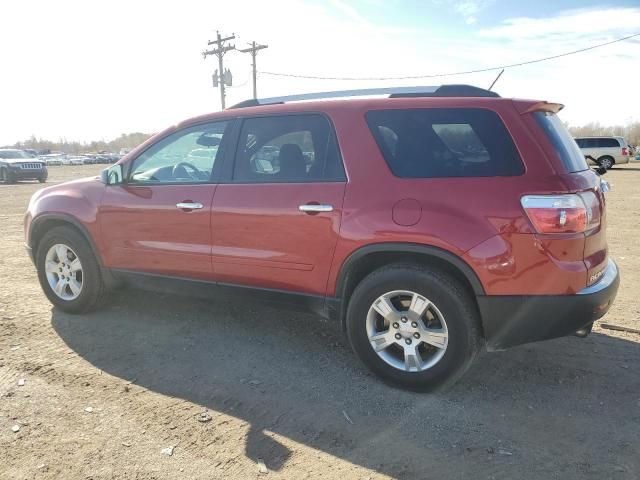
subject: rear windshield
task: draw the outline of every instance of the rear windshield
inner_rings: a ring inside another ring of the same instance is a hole
[[[565,126],[555,114],[548,112],[535,112],[534,117],[549,139],[557,154],[567,171],[568,172],[575,172],[587,170],[588,166],[582,151]]]
[[[509,133],[496,113],[485,109],[432,109],[381,110],[369,111],[366,116],[369,127],[392,173],[397,177],[410,178],[466,177],[511,176],[521,175],[524,171],[524,167]]]

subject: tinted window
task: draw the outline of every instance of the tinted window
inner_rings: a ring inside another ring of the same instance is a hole
[[[620,146],[619,141],[613,138],[600,138],[598,139],[597,140],[597,146],[601,148],[619,148]]]
[[[393,174],[399,177],[420,178],[445,177],[505,176],[520,175],[525,170],[511,138],[504,125],[496,113],[481,109],[408,109],[406,110],[392,110],[370,111],[366,116],[370,128]]]
[[[555,114],[548,112],[535,112],[534,117],[550,141],[556,153],[568,172],[575,172],[589,169],[582,152],[570,134],[565,126]]]
[[[215,122],[196,126],[179,131],[161,140],[146,150],[134,160],[129,178],[129,183],[200,183],[210,181],[214,164],[220,161],[219,149],[224,134],[229,122]]]
[[[332,129],[327,119],[320,115],[289,115],[274,117],[262,117],[246,119],[243,123],[236,155],[233,178],[235,182],[246,183],[263,182],[267,183],[285,182],[339,181],[345,179],[340,156]]]

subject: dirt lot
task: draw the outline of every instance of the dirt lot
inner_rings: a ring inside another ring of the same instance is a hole
[[[119,292],[100,313],[74,317],[52,309],[40,290],[34,269],[23,249],[22,217],[31,194],[42,186],[36,183],[0,186],[0,271],[3,281],[0,291],[0,479],[62,478],[203,479],[260,477],[259,462],[264,461],[269,472],[265,478],[439,478],[640,479],[640,335],[619,333],[597,327],[588,339],[572,337],[482,356],[462,381],[446,393],[425,395],[403,392],[383,385],[360,366],[337,327],[316,318],[250,304],[215,303],[136,291]],[[611,171],[607,176],[614,189],[607,197],[610,253],[621,266],[623,281],[616,303],[604,321],[640,329],[640,163]],[[52,167],[50,183],[96,173],[101,166]],[[160,452],[174,446],[172,457]]]

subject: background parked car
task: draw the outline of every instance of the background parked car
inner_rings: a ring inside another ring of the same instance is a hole
[[[632,155],[626,140],[622,137],[613,136],[609,137],[601,136],[603,137],[587,137],[575,138],[576,142],[586,157],[590,157],[594,160],[588,159],[591,163],[595,163],[607,169],[611,168],[614,164],[621,164],[628,163]]]
[[[69,157],[68,161],[69,161],[68,165],[84,165],[84,161],[85,157],[79,156],[71,156],[73,157]]]
[[[46,154],[44,155],[40,155],[39,158],[40,160],[45,162],[48,166],[59,166],[63,165],[63,161],[64,155],[60,154]]]
[[[4,183],[14,183],[19,180],[32,179],[36,179],[42,183],[44,183],[48,177],[48,173],[46,163],[34,157],[30,154],[22,150],[14,149],[0,149],[0,181]]]

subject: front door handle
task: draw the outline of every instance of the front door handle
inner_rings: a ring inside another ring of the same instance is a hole
[[[298,207],[299,211],[307,213],[333,212],[333,206],[325,204],[305,204]]]
[[[189,210],[203,209],[203,204],[195,202],[181,202],[176,204],[177,209]]]

